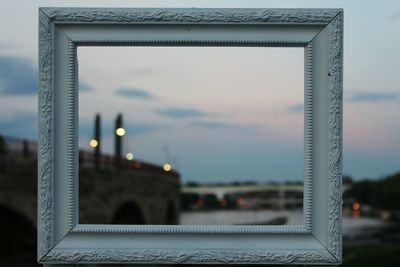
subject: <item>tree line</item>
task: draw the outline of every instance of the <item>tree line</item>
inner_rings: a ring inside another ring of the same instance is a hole
[[[381,179],[375,181],[369,180],[365,180],[358,182],[354,182],[349,190],[345,191],[344,197],[352,198],[361,203],[368,204],[372,206],[372,207],[391,210],[400,210],[400,172],[387,176]]]

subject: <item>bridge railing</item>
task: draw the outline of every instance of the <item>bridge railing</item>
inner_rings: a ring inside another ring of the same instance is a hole
[[[96,158],[95,153],[87,151],[79,150],[79,163],[81,168],[87,168],[110,169],[126,169],[150,172],[153,173],[161,173],[165,174],[167,173],[174,176],[180,176],[176,171],[171,170],[167,172],[161,166],[142,161],[136,160],[116,159],[115,157],[105,154],[103,154]]]
[[[24,139],[20,139],[12,137],[7,137],[0,135],[0,156],[24,157],[26,158],[30,157],[31,158],[36,158],[37,156],[37,143],[33,141]]]
[[[127,169],[144,171],[154,173],[161,173],[166,174],[166,173],[161,166],[142,161],[136,160],[116,159],[112,155],[102,154],[96,159],[94,152],[79,150],[79,164],[80,168],[91,168],[108,169],[112,170],[117,169]],[[16,159],[36,159],[37,157],[38,147],[37,142],[29,140],[5,136],[0,135],[0,158],[3,157],[15,160]],[[176,171],[170,170],[167,174],[174,176],[180,176]]]

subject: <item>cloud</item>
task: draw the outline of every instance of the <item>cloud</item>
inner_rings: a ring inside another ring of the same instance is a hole
[[[197,109],[189,108],[168,108],[161,110],[157,110],[156,112],[161,115],[173,118],[179,119],[188,118],[203,117],[209,115],[211,115],[210,114]]]
[[[257,127],[254,125],[246,125],[229,123],[210,121],[200,120],[202,121],[193,121],[191,124],[195,126],[207,129],[214,130],[221,130],[228,129],[244,131],[251,131],[255,129]]]
[[[127,136],[132,137],[145,135],[149,133],[157,131],[162,130],[170,129],[172,126],[164,124],[154,124],[143,122],[135,122],[133,123],[124,123],[123,127],[126,129]],[[80,122],[79,129],[79,135],[86,139],[91,139],[94,134],[94,121],[85,120]],[[115,126],[113,121],[107,121],[101,123],[101,134],[102,138],[109,137],[115,135],[113,130]]]
[[[237,125],[226,123],[217,122],[209,121],[195,121],[190,124],[204,128],[211,129],[223,129],[236,128],[237,126]]]
[[[368,103],[384,102],[398,100],[400,99],[400,95],[399,93],[387,92],[356,92],[351,95],[347,100],[351,102],[370,102]]]
[[[162,130],[170,129],[171,127],[170,125],[158,124],[150,124],[137,122],[132,125],[128,125],[127,128],[127,133],[131,133],[131,135],[136,136],[140,135],[144,135],[155,131]]]
[[[288,112],[293,113],[304,112],[304,104],[302,103],[297,103],[299,104],[295,104],[288,107],[287,110]]]
[[[8,57],[0,56],[0,93],[8,95],[32,95],[37,93],[37,81],[38,83],[37,75],[37,71],[32,62],[28,60],[23,58],[13,57]]]
[[[0,135],[4,135],[9,137],[22,138],[33,139],[37,139],[38,133],[37,127],[38,123],[38,117],[37,113],[33,112],[29,113],[21,112],[17,112],[10,116],[4,117],[0,117]]]
[[[399,9],[395,11],[389,16],[388,15],[388,20],[391,22],[396,22],[394,21],[400,20],[400,9]]]
[[[27,59],[15,57],[8,57],[0,56],[0,93],[7,95],[33,95],[37,94],[38,82],[37,76],[38,76],[37,70],[35,66]],[[89,84],[83,81],[79,81],[79,88],[81,92],[86,92],[94,90]]]
[[[115,92],[116,94],[122,96],[131,98],[148,99],[146,100],[152,99],[156,98],[155,97],[147,91],[142,89],[130,88],[119,88],[115,90]]]
[[[92,85],[91,87],[88,83],[87,83],[83,81],[79,81],[79,88],[80,92],[86,92],[93,91]]]

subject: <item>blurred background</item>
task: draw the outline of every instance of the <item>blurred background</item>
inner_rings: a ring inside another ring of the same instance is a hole
[[[86,47],[78,49],[79,75],[79,101],[80,223],[135,224],[181,224],[294,225],[303,224],[303,195],[304,49],[299,48],[145,47]],[[344,266],[400,266],[400,128],[399,124],[400,104],[400,34],[400,1],[324,1],[286,1],[282,3],[275,1],[51,1],[6,1],[0,3],[0,124],[0,253],[4,266],[36,266],[37,114],[38,6],[148,7],[317,8],[339,7],[344,9],[344,97],[343,210]]]

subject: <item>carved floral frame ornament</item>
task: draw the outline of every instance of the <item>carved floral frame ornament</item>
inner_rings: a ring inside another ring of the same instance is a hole
[[[339,9],[149,9],[114,8],[39,8],[39,125],[38,190],[38,261],[45,264],[114,263],[218,263],[303,264],[339,264],[342,258],[341,184],[342,162],[342,120],[343,10]],[[229,46],[304,47],[305,63],[305,100],[304,224],[295,226],[228,226],[112,225],[81,225],[78,220],[78,105],[77,46],[121,46]]]

